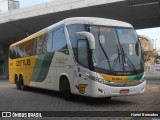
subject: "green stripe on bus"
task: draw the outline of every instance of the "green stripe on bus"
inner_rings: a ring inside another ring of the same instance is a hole
[[[31,81],[39,82],[43,82],[47,76],[51,63],[54,55],[54,53],[47,53],[49,54],[39,55],[38,54],[37,58],[35,66],[31,77]]]
[[[127,79],[128,80],[136,80],[134,81],[138,80],[137,81],[141,79],[142,78],[144,73],[143,73],[136,75],[132,76],[128,76]]]

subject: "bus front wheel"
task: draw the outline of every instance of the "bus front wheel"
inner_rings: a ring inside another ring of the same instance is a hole
[[[70,86],[69,82],[67,78],[63,78],[63,80],[61,82],[61,91],[66,101],[67,100],[71,100],[71,95]]]

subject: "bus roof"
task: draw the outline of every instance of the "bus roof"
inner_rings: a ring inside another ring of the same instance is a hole
[[[44,34],[45,33],[59,26],[61,26],[65,25],[65,26],[73,24],[84,24],[99,25],[107,26],[118,27],[122,27],[133,28],[133,26],[131,24],[124,22],[116,20],[108,19],[104,18],[90,17],[71,17],[73,18],[68,18],[61,21],[46,28],[45,28],[42,30],[22,40],[11,45],[12,46],[14,46],[20,44],[29,40],[32,40],[34,38]]]
[[[91,17],[74,17],[72,18],[68,18],[63,21],[65,21],[65,25],[75,24],[79,24],[77,23],[82,24],[87,24],[100,25],[109,26],[120,27],[124,27],[133,28],[133,26],[131,24],[124,22],[116,20],[103,18]]]

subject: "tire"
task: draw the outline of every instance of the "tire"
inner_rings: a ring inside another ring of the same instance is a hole
[[[18,78],[19,77],[15,77],[15,79],[16,89],[20,90],[20,84]]]
[[[67,101],[71,100],[72,97],[70,89],[70,85],[68,79],[67,78],[63,78],[61,85],[61,90],[62,94],[66,101],[67,99]]]
[[[20,76],[19,82],[20,88],[20,90],[25,91],[26,89],[26,87],[23,82],[23,76]]]

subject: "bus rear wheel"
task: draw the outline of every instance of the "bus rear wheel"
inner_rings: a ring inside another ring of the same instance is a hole
[[[16,89],[20,90],[20,84],[18,78],[19,77],[15,77],[15,79]]]
[[[20,76],[19,82],[20,88],[20,90],[25,91],[26,90],[26,86],[24,84],[23,80],[23,76]]]
[[[67,100],[71,100],[72,94],[71,96],[70,86],[69,82],[67,78],[63,78],[63,79],[61,83],[61,92],[63,95],[66,101]]]

